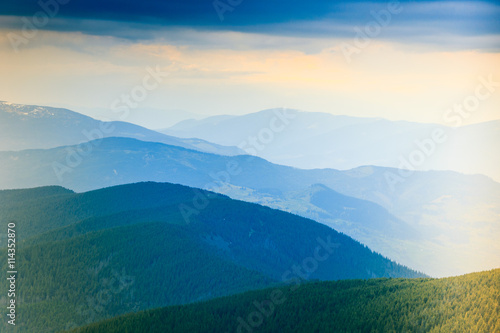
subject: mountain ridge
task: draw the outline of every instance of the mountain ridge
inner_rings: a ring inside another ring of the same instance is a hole
[[[491,267],[500,252],[493,236],[499,234],[498,224],[500,185],[484,176],[468,176],[453,172],[434,171],[416,172],[393,186],[387,182],[387,174],[399,175],[399,170],[380,167],[364,167],[346,171],[318,169],[314,170],[302,170],[290,167],[276,165],[257,157],[240,155],[231,157],[203,153],[178,147],[126,138],[107,138],[77,165],[65,174],[61,183],[53,169],[53,163],[65,164],[68,153],[66,148],[20,152],[0,152],[0,188],[31,187],[57,184],[79,192],[116,185],[145,181],[170,182],[210,190],[224,194],[234,199],[257,203],[303,216],[321,222],[354,238],[380,253],[398,261],[428,272],[434,276],[448,276]],[[367,215],[347,209],[348,205],[328,210],[339,205],[338,197],[333,196],[320,207],[311,202],[307,193],[308,187],[319,183],[345,196],[370,201],[384,208],[390,215],[378,209],[379,222],[369,221]],[[354,216],[366,216],[363,220],[355,220]],[[373,228],[380,222],[385,228]],[[414,230],[401,233],[397,230]]]
[[[94,140],[112,136],[119,137],[129,137],[152,142],[160,142],[200,151],[216,153],[223,155],[235,155],[243,153],[238,148],[214,144],[201,139],[181,139],[156,132],[140,126],[122,121],[103,122],[67,109],[32,105],[28,105],[0,102],[0,151],[5,150],[17,151],[27,149],[44,149],[62,146],[79,144]]]
[[[308,112],[282,108],[283,109],[271,109],[215,121],[209,118],[181,123],[161,131],[163,133],[183,137],[195,136],[218,144],[237,145],[250,154],[259,156],[274,163],[306,169],[319,168],[331,168],[345,170],[365,165],[372,165],[414,170],[451,170],[468,174],[484,174],[500,183],[500,174],[496,167],[500,162],[495,150],[489,143],[500,141],[500,119],[481,123],[465,125],[457,127],[449,125],[403,121],[394,121],[381,118],[369,118],[333,115],[328,113]],[[278,113],[287,117],[285,122],[275,121]]]
[[[16,223],[17,245],[22,250],[17,253],[17,263],[20,274],[17,281],[23,292],[18,297],[22,325],[18,326],[19,332],[54,331],[76,327],[113,316],[166,305],[183,304],[298,280],[333,280],[354,278],[393,277],[421,277],[426,276],[388,259],[349,237],[315,221],[267,207],[232,199],[223,195],[175,184],[144,182],[123,185],[82,193],[73,193],[62,188],[53,187],[23,190],[33,199],[19,202],[11,191],[0,191],[0,222],[5,228],[10,221]],[[198,210],[187,219],[181,210],[185,205]],[[207,203],[202,206],[192,206],[199,201]],[[5,246],[4,239],[0,239],[0,248]],[[0,268],[7,270],[6,261]],[[48,307],[55,311],[42,311]]]

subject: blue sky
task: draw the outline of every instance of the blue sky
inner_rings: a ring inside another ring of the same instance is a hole
[[[114,118],[113,112],[106,112],[117,98],[129,93],[142,81],[149,67],[159,67],[170,75],[132,111],[149,108],[164,109],[180,109],[205,115],[224,113],[241,114],[273,107],[289,107],[312,111],[441,123],[446,109],[461,101],[474,91],[480,77],[491,75],[500,80],[498,67],[500,43],[500,4],[496,1],[404,1],[393,3],[386,1],[292,1],[234,0],[217,2],[219,11],[214,7],[214,1],[135,1],[59,0],[57,13],[52,15],[53,6],[46,7],[50,17],[44,20],[43,7],[35,0],[8,1],[0,2],[0,75],[5,79],[0,82],[0,99],[14,102],[63,106],[84,111],[93,116]],[[472,123],[500,118],[499,92],[481,104],[481,112],[467,120]],[[26,29],[26,22],[37,25],[36,31],[30,34]]]

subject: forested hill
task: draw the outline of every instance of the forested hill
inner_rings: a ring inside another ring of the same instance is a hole
[[[75,193],[56,187],[22,190],[0,191],[0,227],[6,230],[9,222],[14,221],[18,238],[16,244],[19,275],[19,319],[18,332],[50,332],[77,327],[118,315],[171,305],[185,304],[301,280],[321,280],[364,279],[382,277],[422,277],[423,275],[383,257],[349,237],[314,221],[274,209],[231,199],[223,195],[184,186],[166,183],[137,183],[82,193]],[[5,262],[0,269],[8,271]]]
[[[196,304],[163,308],[115,318],[73,331],[73,333],[90,333],[105,332],[110,333],[201,332],[205,333],[234,332],[407,332],[470,332],[485,333],[500,332],[500,269],[443,279],[385,279],[308,283],[295,288],[278,288],[255,291]]]

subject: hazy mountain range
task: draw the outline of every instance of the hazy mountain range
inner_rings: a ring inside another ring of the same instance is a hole
[[[483,139],[495,139],[496,122],[454,129],[409,123],[399,124],[380,119],[351,118],[282,110],[269,110],[241,117],[221,116],[198,121],[185,121],[174,126],[185,138],[160,133],[125,122],[102,122],[65,109],[19,105],[1,102],[0,108],[0,205],[0,223],[16,222],[20,277],[19,313],[23,313],[23,325],[18,326],[19,332],[54,331],[78,327],[114,316],[162,306],[190,303],[267,287],[274,287],[311,280],[367,279],[381,277],[447,276],[495,268],[500,260],[500,184],[485,175],[468,175],[452,171],[411,171],[389,167],[365,165],[342,171],[331,168],[300,168],[273,163],[255,155],[271,155],[312,164],[338,157],[359,163],[366,157],[383,157],[407,149],[417,136],[424,159],[422,166],[439,162],[443,154],[461,155],[475,149],[478,156],[486,153],[473,142],[458,154],[443,145],[460,142],[480,131]],[[390,283],[374,290],[362,283],[351,291],[369,298],[406,288],[408,281],[394,286]],[[397,327],[426,327],[402,320]],[[452,323],[440,316],[440,328]],[[426,130],[431,136],[434,146],[422,135]],[[374,305],[380,310],[388,307],[385,301]],[[214,143],[195,137],[212,136]],[[244,304],[243,296],[237,296],[235,303]],[[321,304],[333,304],[332,299],[324,299]],[[412,283],[411,290],[425,285]],[[480,161],[471,161],[470,166],[475,168]],[[328,255],[318,256],[322,247]],[[467,281],[468,288],[478,281]],[[121,320],[110,322],[120,327]],[[449,138],[438,144],[444,134]],[[417,156],[414,149],[408,156]],[[6,233],[0,239],[4,245]]]
[[[417,172],[394,186],[387,182],[387,174],[398,175],[398,170],[378,167],[363,167],[347,171],[328,169],[302,170],[273,164],[257,157],[247,156],[225,156],[203,153],[178,147],[126,138],[109,138],[91,143],[92,151],[86,156],[77,155],[78,146],[0,153],[0,188],[18,188],[58,184],[77,191],[85,191],[115,185],[144,181],[170,182],[207,189],[226,194],[233,198],[257,203],[292,212],[317,220],[351,236],[383,254],[409,266],[437,276],[449,275],[495,267],[500,252],[496,240],[500,234],[498,219],[500,211],[500,185],[484,176],[467,176],[452,172]],[[70,164],[79,156],[81,163]]]
[[[480,175],[470,176],[448,171],[409,172],[390,168],[366,166],[344,171],[329,169],[304,170],[274,164],[250,155],[226,156],[204,153],[199,150],[233,153],[243,150],[226,147],[196,139],[179,139],[124,122],[104,123],[68,110],[0,103],[3,133],[2,146],[12,151],[0,152],[0,189],[58,185],[80,192],[111,186],[144,181],[171,182],[210,190],[228,195],[233,198],[261,204],[293,213],[316,220],[350,236],[374,250],[399,262],[434,276],[447,276],[496,267],[500,259],[500,249],[496,241],[500,235],[499,217],[500,211],[500,184]],[[296,141],[300,141],[301,127],[304,131],[303,139],[314,139],[321,133],[331,135],[326,129],[346,131],[381,122],[387,125],[387,134],[396,125],[385,120],[338,117],[322,114],[308,114],[286,110],[270,110],[242,117],[224,116],[209,118],[202,122],[206,124],[211,122],[221,135],[246,137],[258,124],[268,136],[270,131],[274,131],[266,149],[291,137],[287,131],[295,125]],[[111,126],[115,129],[105,135],[105,139],[86,142],[84,133],[96,133]],[[224,121],[234,121],[238,123],[247,118],[249,131],[242,133],[243,128],[237,126],[225,128]],[[316,131],[305,131],[301,122],[311,127],[311,119],[315,119]],[[45,148],[60,145],[55,148],[14,151],[24,147]],[[182,127],[194,123],[189,121],[176,125]],[[374,131],[373,143],[381,134]],[[248,150],[249,141],[239,148]],[[411,128],[424,125],[407,123]]]
[[[160,126],[167,127],[173,126],[181,121],[191,119],[202,119],[207,117],[199,114],[183,110],[173,109],[162,109],[146,107],[129,108],[128,113],[120,112],[116,112],[116,110],[101,108],[91,108],[79,107],[74,109],[69,108],[79,113],[83,113],[95,119],[108,120],[123,120],[150,129],[156,129]]]
[[[400,121],[391,121],[379,118],[363,118],[306,112],[289,109],[273,109],[240,116],[216,116],[198,120],[185,120],[160,132],[184,138],[195,137],[223,145],[238,146],[250,153],[275,163],[308,169],[321,168],[349,169],[365,165],[373,165],[406,169],[427,170],[451,170],[468,174],[484,174],[500,182],[500,157],[492,143],[500,142],[500,120],[460,127],[448,126]]]
[[[0,150],[16,150],[40,148],[51,148],[60,146],[77,144],[105,137],[124,137],[135,138],[145,141],[159,142],[196,150],[224,155],[233,155],[245,153],[236,147],[226,147],[199,139],[181,139],[156,132],[137,125],[121,121],[103,122],[69,110],[42,106],[14,104],[0,101]]]

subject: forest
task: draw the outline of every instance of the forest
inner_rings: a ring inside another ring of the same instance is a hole
[[[317,222],[270,208],[231,199],[222,195],[174,184],[152,182],[123,185],[79,194],[59,187],[46,187],[24,190],[0,191],[0,222],[5,226],[15,220],[18,239],[16,249],[18,275],[18,317],[17,332],[52,332],[79,327],[119,315],[172,305],[181,305],[278,285],[317,280],[365,279],[383,277],[417,278],[426,276],[386,258],[347,236]],[[192,213],[188,221],[184,218],[182,208],[196,209],[193,201],[201,196],[207,204]],[[0,268],[7,271],[6,262]]]
[[[417,279],[386,278],[366,280],[350,280],[331,282],[312,282],[296,287],[278,287],[270,289],[255,291],[185,306],[175,306],[126,315],[94,324],[72,331],[72,333],[89,333],[106,332],[110,333],[193,332],[344,332],[474,332],[483,333],[500,332],[500,269],[450,278],[436,279],[423,278]]]

